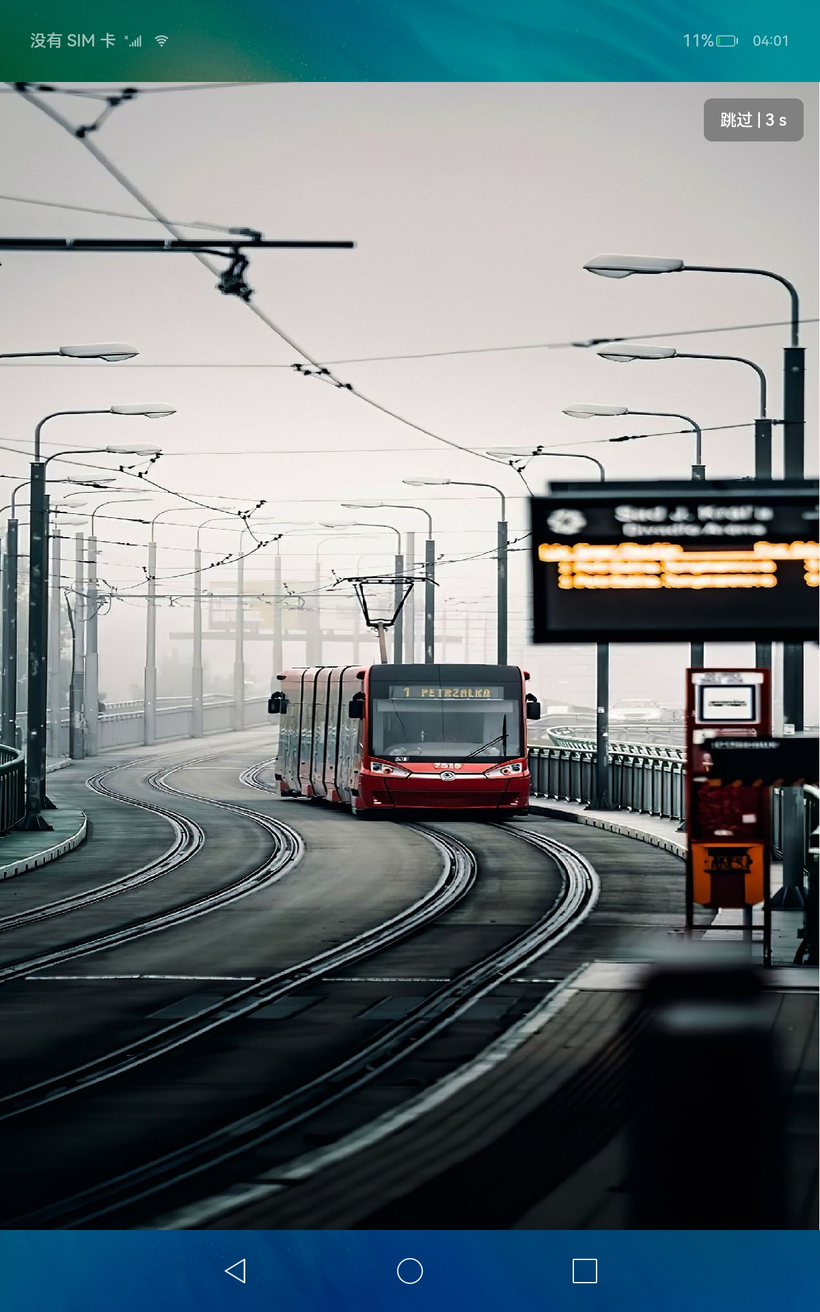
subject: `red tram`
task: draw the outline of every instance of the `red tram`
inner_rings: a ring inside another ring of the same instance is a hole
[[[369,666],[319,667],[287,671],[277,676],[281,686],[269,699],[269,712],[281,715],[276,775],[283,796],[321,798],[350,807],[355,816],[438,808],[483,813],[499,817],[527,814],[530,781],[526,745],[526,719],[540,717],[540,706],[525,686],[528,675],[515,666],[382,664]]]

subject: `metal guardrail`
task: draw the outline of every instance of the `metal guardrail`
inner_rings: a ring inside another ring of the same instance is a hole
[[[820,792],[814,785],[804,785],[802,789],[803,874],[805,880],[816,871],[818,842],[817,831],[820,820]],[[772,849],[774,857],[781,858],[783,853],[783,828],[784,790],[776,788],[772,790]]]
[[[669,745],[614,743],[610,743],[610,800],[613,808],[677,820],[683,820],[685,755],[682,748]],[[594,787],[595,744],[590,740],[567,738],[550,747],[531,747],[528,752],[533,794],[582,804],[591,802]]]
[[[100,750],[141,745],[144,741],[144,724],[142,703],[135,703],[135,709],[101,713],[98,718]],[[191,704],[158,706],[156,717],[156,742],[175,740],[192,736],[193,719]],[[232,699],[205,701],[203,709],[203,729],[204,736],[231,731],[234,723],[234,704]],[[245,727],[250,728],[269,723],[266,696],[246,698],[244,706]]]
[[[784,861],[784,884],[800,888],[805,917],[799,959],[810,965],[817,965],[818,879],[818,826],[820,822],[820,790],[811,784],[800,788],[772,789],[772,857]],[[679,747],[610,743],[610,801],[613,808],[681,821],[685,813],[685,751]],[[570,737],[561,745],[529,748],[532,794],[582,804],[591,802],[594,783],[595,743]],[[799,842],[784,859],[784,831],[794,820],[794,807],[798,808],[796,835]]]
[[[25,765],[23,755],[15,749],[0,744],[0,835],[5,835],[21,821],[25,813]]]

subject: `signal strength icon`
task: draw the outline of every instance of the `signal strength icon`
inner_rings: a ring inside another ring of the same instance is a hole
[[[142,47],[142,37],[138,36],[137,38],[129,42],[129,47]]]
[[[155,37],[155,40],[160,47],[163,47],[166,42],[167,42],[168,38],[166,35],[159,35]]]

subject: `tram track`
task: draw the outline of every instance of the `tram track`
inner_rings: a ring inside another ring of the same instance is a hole
[[[351,1098],[464,1014],[469,1008],[517,971],[526,967],[566,936],[590,913],[598,897],[598,877],[589,863],[574,850],[535,831],[516,828],[514,836],[541,851],[556,864],[561,874],[561,890],[551,908],[531,927],[448,982],[399,1021],[387,1026],[375,1039],[327,1071],[263,1107],[154,1160],[17,1219],[14,1223],[76,1228],[88,1225],[243,1155],[249,1154],[275,1137],[345,1099]],[[475,859],[465,845],[444,831],[415,824],[411,827],[450,852],[450,861],[468,859],[474,868],[469,884],[475,879]],[[256,985],[253,998],[246,997],[241,1009],[221,1018],[224,1023],[250,1011],[267,1000],[284,995],[286,980],[275,993],[268,982],[263,998]],[[338,952],[322,954],[319,972],[341,965]],[[301,987],[314,973],[290,982],[290,989]],[[352,959],[381,950],[376,947]],[[508,826],[497,825],[507,835]]]
[[[200,916],[227,906],[278,881],[301,860],[305,849],[300,835],[285,823],[234,804],[210,802],[256,821],[273,839],[273,850],[270,856],[251,872],[211,892],[189,900],[172,909],[72,944],[62,946],[0,967],[0,984],[97,952],[118,947],[150,934],[185,923]],[[130,875],[53,904],[19,913],[19,925],[85,907],[176,870],[204,847],[206,837],[201,825],[180,813],[106,789],[116,800],[161,815],[173,824],[178,836],[171,849],[155,862]],[[175,771],[198,764],[209,756],[185,762],[147,776],[145,782],[158,790],[173,793],[179,791],[165,786],[164,779]],[[179,793],[206,804],[210,799]],[[99,776],[94,776],[95,791],[104,791],[99,786]]]
[[[421,829],[444,857],[440,878],[429,892],[403,911],[345,943],[302,960],[294,966],[241,988],[202,1009],[196,1016],[165,1024],[161,1029],[71,1069],[61,1071],[47,1079],[0,1097],[0,1122],[73,1095],[182,1047],[291,993],[330,970],[339,970],[393,945],[430,923],[466,895],[476,878],[476,862],[471,852],[462,844]],[[264,826],[275,825],[295,836],[301,856],[302,842],[290,827],[231,803],[218,802],[170,787],[165,781],[168,775],[186,767],[185,762],[167,771],[153,786],[258,819]],[[189,914],[167,920],[168,926],[192,918]]]
[[[252,789],[271,795],[276,795],[276,790],[269,785],[262,783],[260,778],[261,772],[275,764],[275,757],[256,764],[243,771],[239,776],[240,783]]]
[[[31,925],[80,909],[84,909],[109,898],[139,887],[180,867],[204,846],[205,836],[201,826],[187,817],[142,800],[127,797],[109,785],[107,780],[116,773],[133,767],[137,762],[123,762],[106,768],[87,780],[85,785],[97,795],[156,814],[168,822],[173,831],[173,841],[170,847],[156,859],[120,878],[47,903],[43,903],[8,916],[0,917],[0,934]]]

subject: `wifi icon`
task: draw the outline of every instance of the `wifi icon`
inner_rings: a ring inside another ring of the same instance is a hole
[[[167,42],[168,38],[166,35],[159,35],[155,37],[155,40],[160,47],[163,47],[166,42]]]

